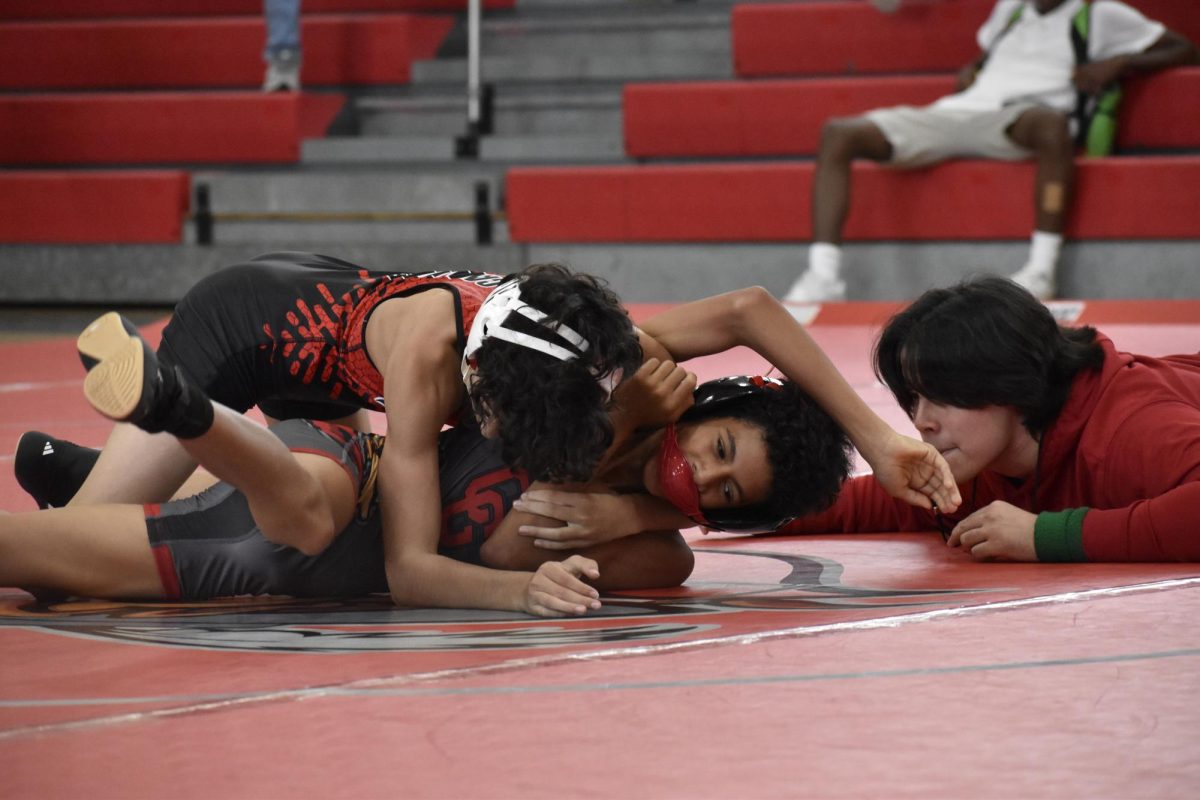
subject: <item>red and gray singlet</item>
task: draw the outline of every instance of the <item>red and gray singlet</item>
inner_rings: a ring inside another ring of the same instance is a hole
[[[268,541],[257,527],[244,496],[227,483],[219,483],[196,496],[145,508],[148,537],[167,598],[197,600],[226,596],[276,594],[303,597],[345,597],[387,592],[381,518],[372,478],[384,445],[381,437],[337,425],[303,420],[286,420],[271,429],[293,452],[314,453],[333,459],[346,470],[359,495],[359,513],[319,555],[308,556],[293,548]],[[529,483],[525,473],[505,466],[495,442],[484,439],[472,425],[444,430],[439,438],[439,472],[443,516],[438,552],[461,562],[480,563],[480,550]]]

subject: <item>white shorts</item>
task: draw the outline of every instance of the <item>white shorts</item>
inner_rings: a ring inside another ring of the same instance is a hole
[[[981,111],[939,108],[933,105],[920,107],[904,106],[876,109],[863,115],[881,130],[893,148],[893,154],[888,163],[900,167],[920,167],[955,158],[982,158],[1004,160],[1023,160],[1032,157],[1032,151],[1015,144],[1005,132],[1023,112],[1036,106],[1029,103],[1017,103],[992,111]]]

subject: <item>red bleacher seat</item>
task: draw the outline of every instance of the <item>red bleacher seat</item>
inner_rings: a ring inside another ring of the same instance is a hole
[[[810,239],[810,192],[813,163],[751,163],[625,167],[515,168],[506,173],[506,205],[510,238],[520,242],[790,241]],[[845,230],[846,240],[976,240],[1026,238],[1032,226],[1033,164],[961,160],[925,170],[903,172],[865,163],[854,166],[854,203]],[[1200,223],[1193,210],[1200,205],[1200,156],[1089,158],[1079,162],[1078,197],[1067,235],[1083,239],[1200,238]]]
[[[262,0],[3,0],[0,4],[0,19],[107,19],[123,17],[262,15]],[[303,0],[302,10],[304,14],[376,11],[461,11],[466,9],[468,0]],[[482,0],[485,9],[512,9],[516,0]]]
[[[934,5],[906,5],[893,15],[883,15],[866,2],[823,2],[784,4],[743,4],[735,6],[730,17],[735,74],[744,77],[779,75],[939,71],[961,67],[979,53],[973,36],[993,5],[992,0],[961,0]]]
[[[880,105],[926,104],[953,90],[955,80],[949,76],[923,76],[645,84],[626,84],[623,95],[623,116],[626,154],[634,157],[741,156],[815,153],[822,125],[828,117],[857,114]]]
[[[0,171],[0,243],[178,243],[181,239],[181,227],[188,208],[189,176],[183,171],[74,172],[68,171]]]
[[[1200,111],[1200,67],[1173,69],[1124,81],[1125,94],[1120,108],[1117,144],[1119,148],[1178,149],[1200,150],[1200,123],[1197,116]]]
[[[178,93],[154,92],[130,94],[74,94],[12,95],[0,97],[0,163],[31,165],[212,162],[293,162],[298,159],[301,139],[323,135],[345,100],[336,94],[232,92]]]
[[[980,51],[974,36],[996,3],[992,0],[908,0],[893,14],[882,14],[864,0],[850,2],[748,3],[735,6],[731,16],[732,39],[735,73],[742,78],[785,75],[939,71],[955,70],[974,59]],[[1200,17],[1194,0],[1125,0],[1150,17],[1196,41],[1200,41]]]
[[[816,153],[822,124],[831,117],[858,114],[872,108],[903,104],[922,105],[954,90],[954,78],[940,75],[681,83],[629,84],[624,89],[623,106],[626,154],[636,158],[663,157],[806,155]],[[1128,149],[1200,149],[1200,127],[1195,118],[1200,105],[1200,67],[1174,69],[1126,81],[1127,96],[1120,111],[1117,146]]]
[[[0,89],[18,89],[247,87],[260,85],[264,69],[262,58],[265,30],[261,15],[248,17],[0,24]],[[453,25],[453,17],[398,14],[304,16],[302,27],[304,58],[302,80],[309,85],[408,83],[413,60],[431,58]]]

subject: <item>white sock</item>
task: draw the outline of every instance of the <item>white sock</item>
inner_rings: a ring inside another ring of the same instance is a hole
[[[1061,234],[1035,230],[1032,235],[1028,266],[1037,271],[1044,274],[1054,273],[1056,267],[1063,239]]]
[[[819,277],[829,281],[836,281],[839,277],[841,262],[841,246],[825,242],[813,242],[810,246],[808,257],[808,269]]]

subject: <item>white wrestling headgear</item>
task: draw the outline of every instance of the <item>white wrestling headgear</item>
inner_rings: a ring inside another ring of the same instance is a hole
[[[565,324],[544,324],[547,314],[525,303],[520,297],[520,280],[513,280],[495,289],[481,304],[468,335],[461,364],[461,371],[465,385],[476,353],[486,339],[495,338],[544,353],[562,361],[568,361],[578,358],[590,348],[589,342]],[[514,312],[535,323],[547,334],[546,339],[535,333],[527,333],[507,326],[507,321]],[[619,369],[596,378],[608,398],[613,390],[623,377]],[[577,352],[550,340],[549,334],[555,335],[575,346]]]

